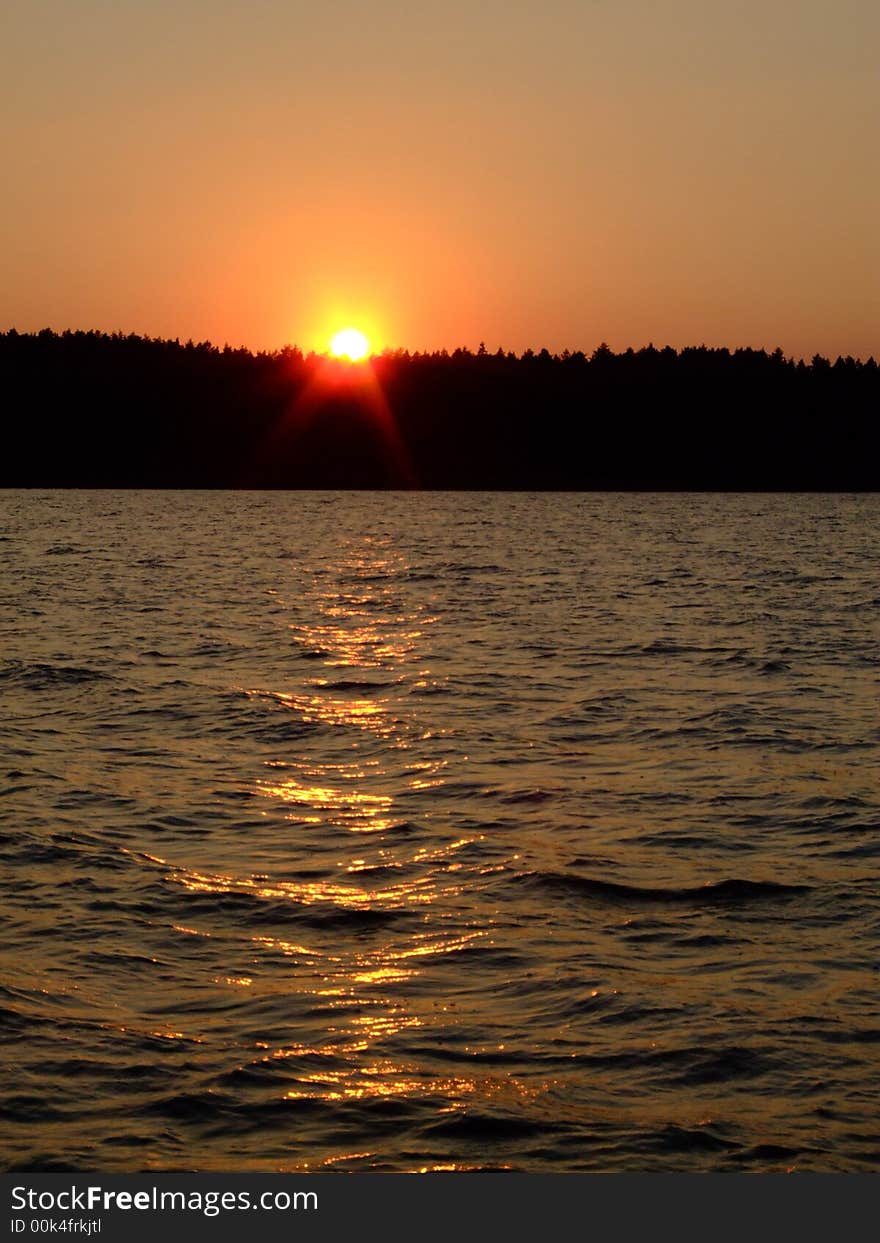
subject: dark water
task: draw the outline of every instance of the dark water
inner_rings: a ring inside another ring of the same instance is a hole
[[[3,1078],[0,1129],[6,1168],[173,1169],[857,1170],[879,1168],[880,742],[878,718],[878,496],[702,496],[89,493],[2,493],[2,643]]]

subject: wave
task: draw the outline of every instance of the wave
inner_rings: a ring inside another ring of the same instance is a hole
[[[14,660],[5,662],[0,668],[0,679],[33,691],[47,691],[66,686],[77,686],[94,682],[112,680],[112,675],[85,666],[61,664],[50,662],[30,662]]]
[[[185,892],[176,894],[175,906],[183,907],[183,915],[218,916],[226,920],[245,921],[247,926],[278,927],[300,924],[317,928],[350,929],[364,929],[394,924],[418,915],[417,910],[400,907],[343,906],[332,902],[301,902],[292,897],[268,898],[257,894],[239,891],[217,892]],[[155,904],[144,900],[139,909],[148,914],[166,914],[169,897],[166,891]]]
[[[546,1119],[536,1119],[515,1115],[502,1115],[479,1111],[472,1111],[445,1119],[427,1129],[428,1135],[466,1141],[496,1141],[537,1136],[547,1136],[558,1131],[569,1129],[558,1123],[554,1124]]]
[[[394,685],[392,682],[361,679],[341,679],[333,681],[322,680],[312,683],[317,689],[336,692],[351,691],[378,691],[388,689]]]
[[[811,891],[811,886],[735,878],[689,887],[656,887],[632,885],[569,873],[549,871],[537,871],[516,876],[516,882],[552,893],[567,892],[577,896],[615,903],[674,905],[722,905],[790,898]]]

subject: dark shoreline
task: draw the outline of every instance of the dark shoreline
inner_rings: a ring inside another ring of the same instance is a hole
[[[0,487],[32,487],[221,489],[674,492],[873,492],[880,487],[880,370],[874,360],[814,358],[809,364],[764,351],[693,348],[568,354],[434,353],[389,352],[361,365],[345,364],[289,348],[271,354],[130,336],[46,331],[36,334],[0,333],[0,379],[6,407]]]
[[[313,487],[309,486],[291,487],[280,485],[269,487],[213,485],[159,485],[117,484],[82,485],[77,483],[38,483],[0,485],[0,492],[93,492],[97,493],[130,492],[206,493],[227,492],[235,494],[286,493],[381,493],[390,495],[505,494],[513,496],[620,495],[643,496],[663,495],[700,496],[871,496],[880,493],[880,485],[861,488],[718,488],[614,487],[552,488],[488,487],[484,488],[462,487],[405,488],[394,486]]]

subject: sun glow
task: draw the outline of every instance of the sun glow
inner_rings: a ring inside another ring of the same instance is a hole
[[[330,348],[333,356],[354,362],[363,360],[369,354],[369,342],[363,333],[356,329],[350,327],[338,331],[331,340]]]

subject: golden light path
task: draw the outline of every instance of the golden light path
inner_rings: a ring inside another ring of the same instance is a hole
[[[320,660],[314,673],[271,688],[242,688],[246,695],[333,733],[319,754],[285,751],[263,760],[263,774],[254,775],[253,790],[263,802],[262,816],[310,844],[315,870],[243,871],[213,856],[184,862],[138,853],[163,873],[165,882],[193,896],[230,895],[292,915],[307,914],[293,939],[270,929],[239,936],[223,926],[203,926],[194,907],[192,921],[173,926],[185,938],[219,937],[236,946],[235,968],[211,978],[215,988],[247,993],[256,1005],[281,996],[293,1015],[302,1010],[322,1015],[310,1027],[292,1022],[288,1032],[276,1031],[239,1050],[239,1068],[272,1075],[273,1091],[293,1108],[303,1101],[347,1104],[394,1097],[434,1101],[437,1115],[461,1113],[477,1101],[517,1109],[550,1091],[551,1083],[477,1060],[457,1073],[442,1072],[418,1049],[440,1045],[463,1025],[479,1030],[485,997],[478,991],[440,1005],[423,983],[445,962],[461,961],[492,942],[492,926],[474,918],[467,900],[504,864],[468,857],[477,837],[435,811],[428,836],[406,832],[412,793],[440,789],[448,779],[443,725],[426,718],[409,692],[434,683],[428,639],[437,618],[428,599],[407,599],[399,586],[409,566],[390,538],[356,535],[339,546],[336,575],[328,580],[321,563],[307,568],[313,576],[304,607],[299,596],[286,633],[292,650]],[[371,936],[329,937],[321,930],[321,917],[409,911],[414,919]],[[371,1159],[374,1153],[339,1151],[331,1142],[319,1156],[320,1165]],[[224,1038],[217,1030],[190,1036],[169,1026],[154,1035],[203,1043]],[[464,1054],[498,1054],[503,1046],[461,1045]]]

